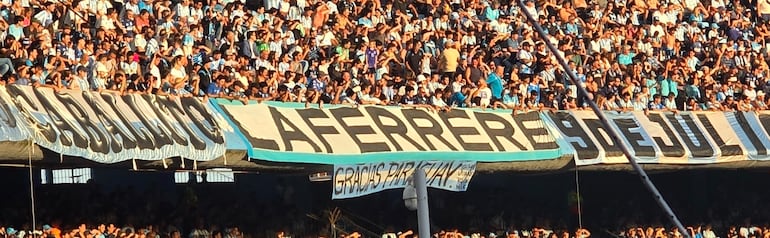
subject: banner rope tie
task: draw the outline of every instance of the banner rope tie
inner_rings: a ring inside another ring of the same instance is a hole
[[[36,136],[42,134],[39,128],[35,127],[32,127],[32,131],[29,139],[28,156],[28,164],[30,195],[31,220],[32,224],[32,232],[36,229],[37,224],[36,215],[36,203],[33,172],[32,157],[34,153],[35,140]],[[60,161],[63,162],[63,154],[60,153]],[[33,238],[38,236],[33,232],[32,233]],[[28,130],[27,133],[31,133]]]
[[[29,139],[28,160],[29,177],[30,195],[30,203],[31,213],[32,227],[32,231],[36,230],[36,217],[35,196],[34,183],[33,174],[32,159],[32,155],[34,151],[34,139]],[[32,232],[33,237],[38,236],[33,232]]]
[[[579,168],[577,164],[575,166],[575,177],[577,204],[578,225],[581,230],[583,229],[582,210],[582,199],[580,187],[579,174]]]

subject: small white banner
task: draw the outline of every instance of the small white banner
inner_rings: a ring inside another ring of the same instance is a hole
[[[366,163],[350,165],[334,165],[333,188],[332,199],[341,199],[357,197],[366,195],[389,189],[400,188],[406,187],[412,180],[412,175],[416,167],[424,170],[426,174],[426,181],[429,187],[452,191],[465,191],[471,178],[475,172],[476,165],[476,161],[403,161],[399,162]]]

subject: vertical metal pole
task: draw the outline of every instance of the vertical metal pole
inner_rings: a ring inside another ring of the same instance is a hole
[[[28,163],[29,179],[30,197],[31,215],[32,223],[31,232],[33,238],[38,237],[34,232],[36,229],[36,209],[35,202],[36,204],[35,195],[34,178],[33,174],[32,159],[32,154],[34,147],[34,142],[30,139]]]
[[[430,238],[431,236],[430,230],[429,207],[427,189],[427,184],[425,171],[421,168],[417,168],[413,174],[414,178],[414,184],[416,192],[417,198],[417,211],[418,215],[419,237],[422,238]]]
[[[583,84],[578,78],[569,66],[567,62],[562,56],[554,45],[550,41],[548,35],[534,17],[529,13],[522,0],[515,0],[522,12],[526,17],[529,23],[539,35],[547,47],[563,69],[567,74],[572,82],[587,100],[588,104],[601,122],[605,130],[619,148],[622,151],[632,167],[639,175],[639,177],[649,192],[651,192],[659,206],[663,209],[666,214],[668,219],[673,223],[685,238],[691,238],[690,233],[685,228],[675,214],[654,184],[652,182],[644,170],[636,161],[627,145],[621,141],[619,133],[611,127],[611,123],[599,107],[589,95]]]

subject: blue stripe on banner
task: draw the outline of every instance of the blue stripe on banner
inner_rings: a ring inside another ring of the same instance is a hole
[[[240,129],[236,126],[232,120],[222,109],[219,104],[223,100],[215,99],[209,99],[209,103],[216,111],[230,126],[234,130],[230,131],[224,131],[225,135],[225,144],[227,150],[246,150],[250,154],[252,153],[251,148],[252,147],[250,143]]]
[[[269,150],[254,148],[249,149],[249,158],[276,162],[297,163],[306,163],[334,165],[382,162],[419,161],[440,161],[463,160],[482,162],[517,162],[541,160],[556,159],[562,156],[561,150],[557,149],[507,153],[505,152],[440,152],[432,151],[410,152],[383,152],[360,154],[334,155],[318,153],[309,153],[287,152]]]

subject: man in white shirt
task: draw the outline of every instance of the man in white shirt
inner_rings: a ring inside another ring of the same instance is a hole
[[[281,1],[279,0],[264,0],[263,2],[265,10],[268,11],[272,9],[279,9]]]
[[[191,16],[190,0],[183,0],[179,3],[178,3],[174,9],[174,13],[176,17],[178,20],[185,19],[186,19]]]
[[[670,111],[677,111],[676,96],[674,93],[669,93],[669,94],[664,103],[666,109]]]
[[[329,14],[334,14],[338,13],[338,9],[337,2],[339,0],[331,0],[326,2],[327,7],[329,10]]]
[[[518,57],[521,65],[520,67],[520,71],[522,78],[528,78],[534,74],[534,65],[535,57],[531,54],[532,46],[532,42],[528,40],[521,43],[521,48],[518,52]]]
[[[120,18],[122,19],[125,18],[126,14],[126,11],[130,10],[131,12],[136,13],[138,14],[140,11],[139,7],[138,0],[131,0],[125,4],[120,14]]]
[[[43,27],[47,27],[51,24],[53,23],[53,16],[52,12],[55,10],[55,6],[51,3],[45,3],[44,6],[45,8],[34,16],[35,20],[39,21]]]

